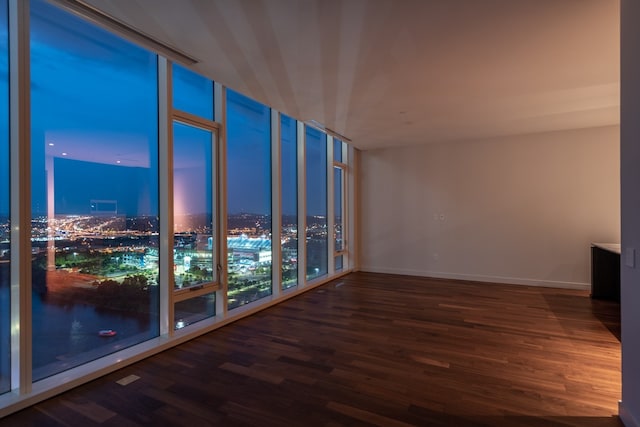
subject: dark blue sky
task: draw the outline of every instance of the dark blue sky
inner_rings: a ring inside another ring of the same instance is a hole
[[[297,215],[297,122],[293,119],[285,115],[281,115],[281,172],[282,192],[281,196],[282,210],[283,214],[288,215]]]
[[[151,53],[40,0],[33,0],[32,5],[31,63],[32,83],[32,186],[34,215],[46,215],[47,197],[46,158],[54,159],[55,204],[56,214],[88,213],[91,200],[117,200],[119,212],[129,215],[157,215],[158,190],[157,149],[158,128],[156,56]],[[269,214],[271,209],[271,184],[270,109],[230,89],[227,96],[228,143],[227,152],[228,212]],[[326,214],[326,148],[321,146],[326,136],[311,129],[307,133],[308,214]],[[211,82],[180,67],[176,67],[174,101],[176,107],[212,119],[213,86]],[[295,121],[286,118],[282,120],[283,159],[283,213],[296,213],[295,181],[296,162],[295,145]],[[0,88],[0,130],[7,136],[7,55],[0,59],[0,76],[6,81]],[[6,188],[8,165],[7,155],[0,156],[0,214],[8,211]],[[0,50],[7,52],[6,27],[0,41]],[[0,150],[7,152],[7,138],[0,138]]]
[[[307,215],[327,216],[327,152],[326,135],[316,129],[307,127],[305,134],[306,166]]]
[[[59,160],[48,163],[54,165],[55,199],[56,214],[88,214],[91,200],[102,199],[117,200],[119,211],[131,215],[157,215],[157,133],[157,61],[154,55],[39,0],[32,3],[31,27],[32,186],[34,215],[46,214],[47,199],[46,158]]]
[[[214,120],[213,102],[214,92],[213,81],[207,79],[177,64],[174,64],[172,73],[173,91],[173,104],[174,108],[211,120]]]
[[[271,210],[271,128],[270,109],[262,104],[256,102],[232,90],[227,90],[227,177],[228,213],[251,213],[268,214]]]

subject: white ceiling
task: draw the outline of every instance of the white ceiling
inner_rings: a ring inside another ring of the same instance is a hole
[[[363,149],[485,138],[506,135],[619,124],[619,0],[89,0],[85,2],[153,37],[198,59],[194,70],[300,120],[315,120],[351,139],[356,147]]]

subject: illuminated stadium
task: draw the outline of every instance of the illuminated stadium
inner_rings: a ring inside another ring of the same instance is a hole
[[[252,261],[259,265],[261,264],[270,263],[272,258],[271,252],[272,248],[271,240],[265,236],[257,238],[251,238],[244,235],[239,236],[227,237],[227,243],[229,260],[235,261],[245,260]]]

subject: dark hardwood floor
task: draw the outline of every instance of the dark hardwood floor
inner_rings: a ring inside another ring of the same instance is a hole
[[[300,296],[0,420],[0,426],[271,426],[572,426],[580,427],[623,426],[616,415],[620,391],[619,305],[590,299],[587,292],[579,291],[430,279],[392,275],[356,273],[314,289]],[[140,378],[125,387],[115,382],[132,374]]]

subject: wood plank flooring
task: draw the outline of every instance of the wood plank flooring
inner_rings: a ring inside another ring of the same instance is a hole
[[[587,292],[363,273],[354,273],[288,301],[0,420],[0,426],[264,426],[567,426],[586,427],[623,426],[616,415],[620,391],[619,305],[590,299]],[[116,382],[132,374],[140,378],[124,386]]]

